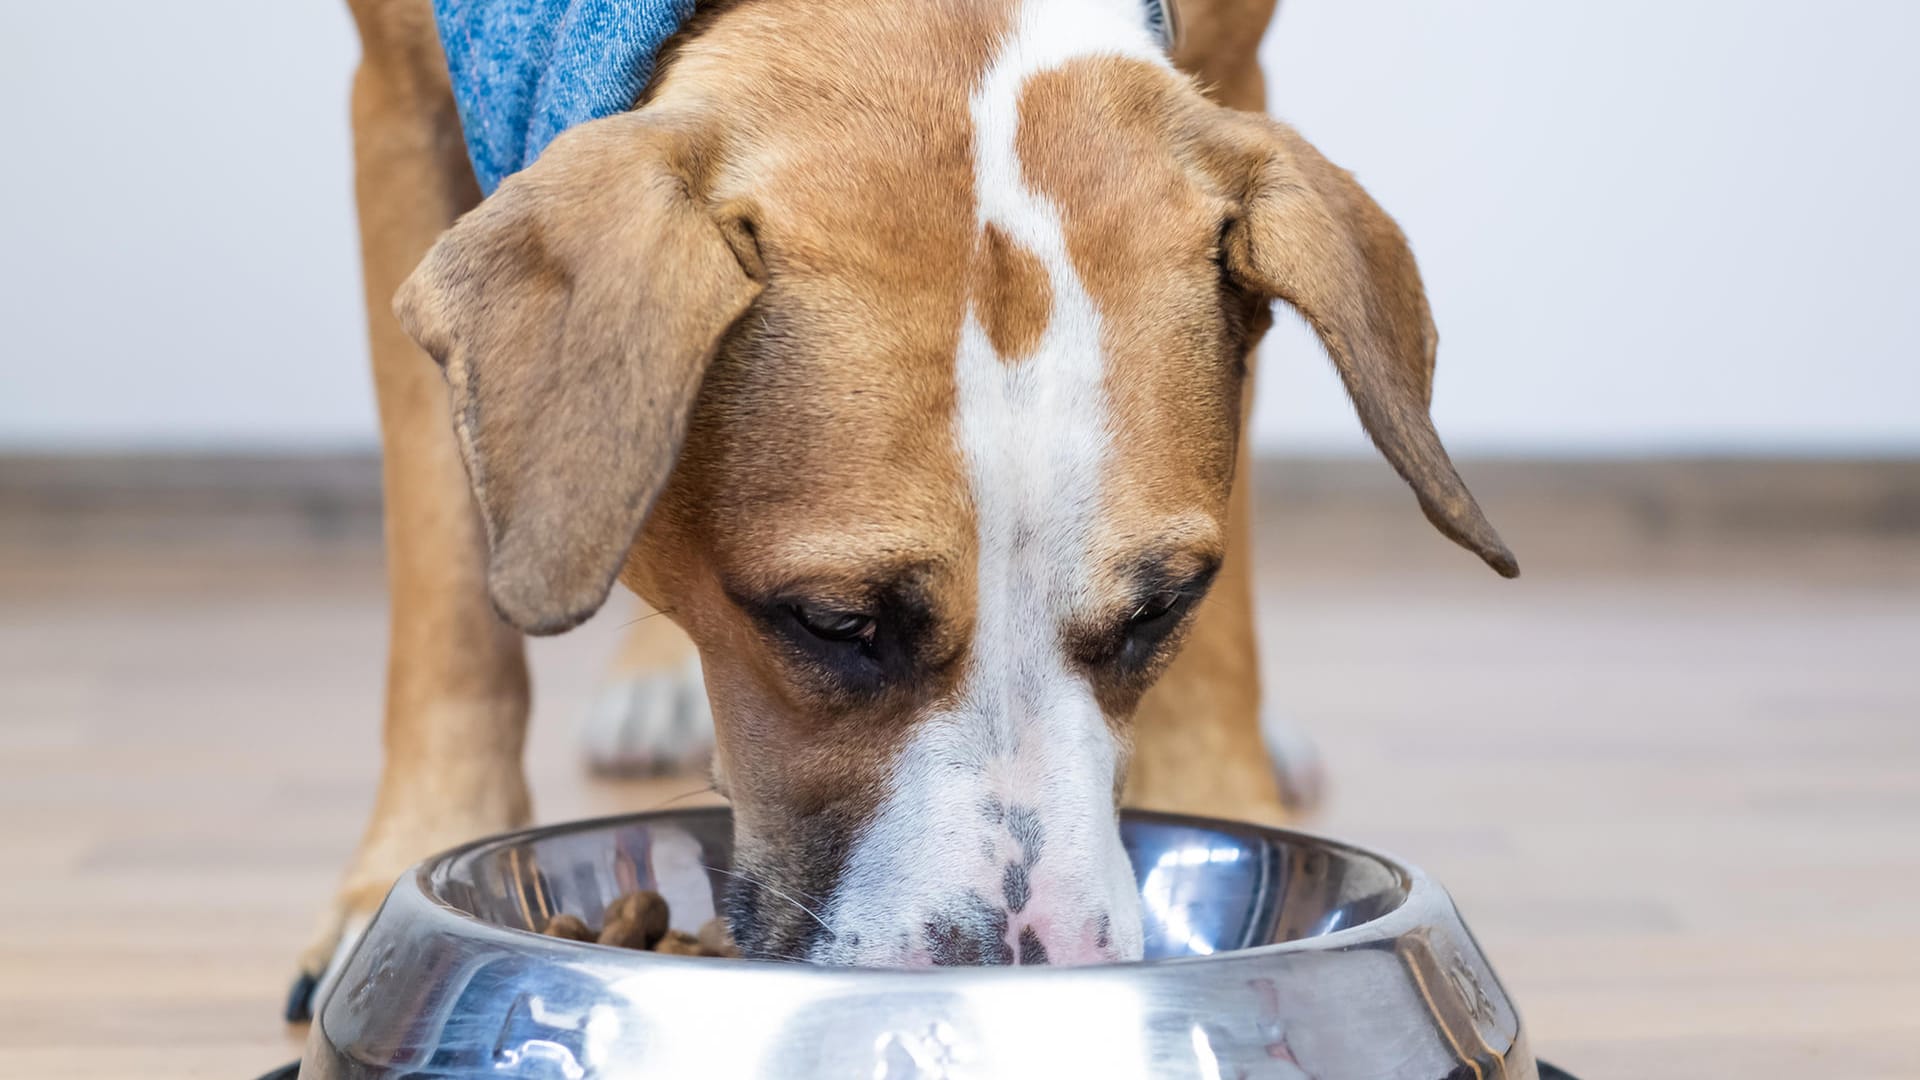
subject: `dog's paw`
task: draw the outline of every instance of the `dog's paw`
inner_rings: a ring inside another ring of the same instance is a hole
[[[300,954],[298,970],[285,1002],[284,1017],[289,1024],[310,1021],[324,1002],[366,930],[385,893],[385,889],[369,889],[344,890],[322,915],[308,946]]]
[[[334,897],[320,916],[313,935],[298,958],[298,969],[284,1012],[289,1022],[301,1022],[317,1015],[395,880],[423,858],[486,835],[525,827],[531,820],[531,804],[525,781],[516,759],[490,768],[439,767],[424,773],[397,772],[390,760],[370,823]]]
[[[690,655],[680,666],[620,675],[606,685],[585,716],[581,728],[581,747],[587,762],[598,772],[616,775],[654,775],[703,771],[710,765],[714,743],[713,724],[698,656]]]
[[[1326,778],[1324,764],[1317,746],[1287,711],[1270,704],[1263,704],[1261,722],[1262,735],[1278,784],[1282,805],[1290,815],[1297,816],[1312,812],[1323,804],[1326,794]]]

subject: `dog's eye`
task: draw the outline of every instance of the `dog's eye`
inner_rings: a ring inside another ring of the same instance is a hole
[[[1185,595],[1177,591],[1167,590],[1149,596],[1130,617],[1127,624],[1129,632],[1163,621],[1176,612],[1186,599]]]
[[[876,622],[871,616],[855,612],[810,609],[804,606],[794,605],[788,609],[795,620],[810,634],[827,641],[871,644],[875,638]]]

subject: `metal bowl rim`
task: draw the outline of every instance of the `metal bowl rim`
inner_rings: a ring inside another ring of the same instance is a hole
[[[657,820],[731,816],[730,807],[711,806],[610,815],[532,827],[479,839],[438,854],[418,864],[402,881],[413,881],[422,901],[462,922],[462,934],[518,950],[536,941],[563,951],[577,949],[581,963],[616,958],[622,966],[694,965],[705,971],[745,968],[753,972],[776,972],[823,983],[857,977],[869,986],[883,979],[943,980],[949,983],[995,979],[1068,979],[1118,971],[1139,975],[1195,965],[1221,965],[1298,952],[1338,950],[1414,930],[1427,923],[1422,913],[1435,901],[1451,905],[1443,890],[1415,865],[1383,852],[1304,830],[1282,829],[1233,820],[1146,810],[1123,809],[1124,819],[1224,833],[1254,834],[1266,840],[1306,844],[1333,849],[1377,863],[1397,877],[1404,893],[1395,907],[1373,919],[1321,935],[1204,955],[1067,967],[1032,966],[940,968],[920,970],[826,966],[795,961],[731,960],[722,965],[708,958],[659,954],[550,937],[528,930],[488,922],[445,901],[434,889],[434,877],[448,873],[461,862],[497,849],[553,836],[648,823]]]

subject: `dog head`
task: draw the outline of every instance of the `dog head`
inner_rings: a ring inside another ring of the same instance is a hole
[[[1510,575],[1514,563],[1455,474],[1427,417],[1436,335],[1401,232],[1351,179],[1281,124],[1214,105],[1158,51],[1132,0],[980,0],[938,5],[791,3],[723,6],[677,48],[642,108],[572,130],[439,241],[398,298],[402,321],[447,370],[460,442],[491,545],[490,586],[501,615],[531,633],[563,631],[597,610],[618,576],[679,622],[700,647],[718,731],[717,780],[734,804],[741,882],[731,901],[736,933],[749,953],[865,964],[1083,961],[1139,955],[1141,920],[1115,821],[1134,707],[1179,645],[1224,556],[1250,349],[1281,299],[1311,323],[1343,377],[1367,429],[1441,530]]]

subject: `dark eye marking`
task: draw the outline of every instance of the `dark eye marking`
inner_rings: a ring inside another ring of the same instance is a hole
[[[1192,589],[1169,590],[1152,594],[1128,620],[1123,629],[1120,660],[1145,659],[1181,624],[1185,616],[1205,592],[1204,583]]]
[[[884,692],[937,677],[953,659],[941,636],[924,568],[911,566],[889,575],[861,581],[798,582],[756,594],[730,587],[726,594],[749,615],[798,675],[823,692],[862,695]]]
[[[1086,657],[1090,662],[1112,665],[1123,670],[1145,667],[1183,624],[1194,606],[1204,597],[1218,569],[1218,562],[1210,560],[1201,569],[1176,579],[1160,568],[1151,568],[1141,575],[1138,593],[1122,623],[1116,628],[1105,632],[1102,643]]]
[[[753,609],[763,625],[787,645],[790,654],[812,670],[825,675],[838,689],[874,693],[907,677],[910,671],[914,620],[885,604],[876,604],[871,612],[849,604],[799,599],[780,599],[758,604]]]
[[[872,616],[861,612],[816,608],[801,604],[790,604],[785,606],[790,615],[803,629],[824,641],[859,644],[870,647],[874,644],[878,628],[877,620]]]
[[[1166,618],[1191,599],[1187,594],[1174,590],[1164,590],[1150,596],[1134,611],[1127,624],[1129,629],[1150,625]]]

